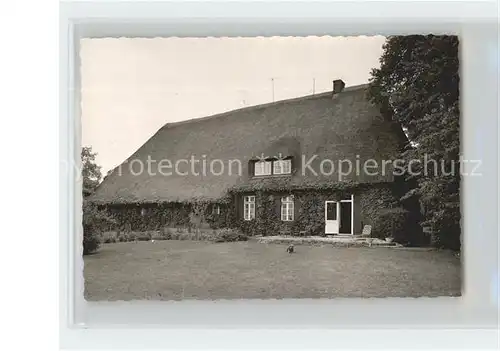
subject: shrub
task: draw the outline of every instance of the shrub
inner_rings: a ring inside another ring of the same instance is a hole
[[[178,239],[180,235],[178,232],[175,232],[170,235],[170,240],[178,240]]]
[[[383,239],[387,237],[392,237],[394,241],[403,244],[407,244],[411,241],[409,237],[411,232],[408,226],[408,218],[409,212],[399,207],[396,208],[379,210],[375,216],[374,216],[372,232],[372,237]]]
[[[324,223],[319,222],[315,222],[306,226],[305,230],[307,236],[326,236],[325,231]]]
[[[97,231],[92,230],[90,227],[84,225],[83,249],[83,255],[86,255],[96,251],[99,248],[100,244],[100,239]]]
[[[150,239],[157,240],[169,240],[171,239],[171,235],[169,229],[170,228],[164,228],[163,230],[154,232],[150,234]],[[139,240],[141,240],[140,238]]]
[[[186,228],[164,228],[163,230],[159,231],[133,232],[135,231],[121,232],[111,231],[105,232],[100,235],[102,241],[106,243],[139,241],[160,240],[185,240],[208,241],[219,241],[223,242],[228,241],[240,241],[247,240],[247,236],[239,231],[231,229],[212,229],[208,228],[204,229],[192,228],[190,231]]]
[[[94,205],[87,201],[84,201],[82,209],[83,211],[83,254],[86,255],[97,250],[100,246],[103,229],[107,227],[110,223],[114,223],[114,219],[105,211],[99,209]]]
[[[431,228],[430,239],[432,246],[439,248],[447,248],[453,250],[460,250],[461,246],[461,241],[460,234],[461,230],[460,225],[460,211],[455,209],[446,209],[448,210],[434,211],[431,218],[423,223]]]
[[[241,219],[239,219],[237,223],[237,227],[246,235],[248,236],[252,236],[256,235],[254,221],[248,221]]]
[[[218,229],[215,233],[215,239],[214,237],[215,242],[231,242],[242,241],[246,241],[248,240],[248,236],[236,229]]]
[[[152,239],[152,237],[150,235],[146,234],[140,234],[135,237],[135,240],[142,241],[148,241]],[[157,238],[156,240],[158,240]]]
[[[101,241],[105,243],[113,243],[117,242],[118,238],[118,232],[114,231],[109,231],[101,233],[102,239]]]

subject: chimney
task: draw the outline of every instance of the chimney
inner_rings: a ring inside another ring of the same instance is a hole
[[[333,96],[335,96],[339,93],[342,92],[345,86],[345,83],[340,79],[338,79],[333,81]]]

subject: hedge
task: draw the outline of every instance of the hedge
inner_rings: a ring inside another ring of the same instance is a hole
[[[203,229],[181,228],[164,228],[163,230],[157,231],[153,231],[137,232],[133,231],[129,232],[123,231],[109,231],[102,234],[102,241],[105,243],[128,242],[139,241],[162,240],[185,240],[208,241],[221,242],[244,241],[248,240],[248,237],[240,231],[235,229]]]
[[[401,207],[386,209],[382,209],[374,216],[374,220],[372,228],[372,237],[383,239],[390,237],[396,242],[403,244],[407,244],[410,240],[408,236],[408,224],[409,212]]]

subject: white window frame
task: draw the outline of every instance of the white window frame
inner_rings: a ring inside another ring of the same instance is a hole
[[[216,204],[214,208],[214,210],[215,214],[220,215],[221,210],[220,205]]]
[[[255,197],[254,195],[250,195],[248,196],[244,196],[244,219],[245,221],[249,221],[255,219]]]
[[[284,221],[294,221],[294,199],[293,194],[292,196],[288,196],[284,197],[281,198],[281,220]]]
[[[271,175],[272,173],[272,161],[259,161],[254,163],[254,175],[256,176],[260,176]]]
[[[278,174],[276,175],[285,174],[291,174],[291,159],[288,159],[284,160],[278,160],[274,161],[273,166],[273,174]]]

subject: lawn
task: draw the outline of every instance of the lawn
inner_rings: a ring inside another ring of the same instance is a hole
[[[461,288],[461,272],[459,259],[449,252],[411,249],[375,248],[335,248],[331,246],[297,246],[295,254],[287,254],[285,245],[250,242],[226,243],[209,243],[194,241],[170,241],[104,244],[97,253],[85,257],[85,295],[87,300],[182,299],[293,298],[376,297],[460,296]]]

